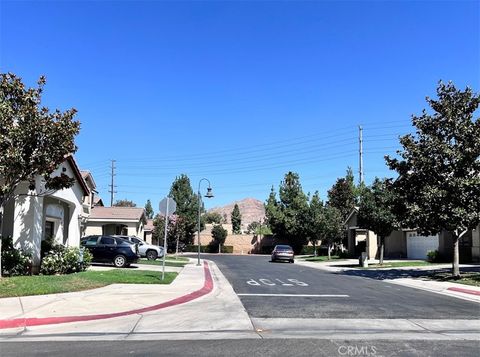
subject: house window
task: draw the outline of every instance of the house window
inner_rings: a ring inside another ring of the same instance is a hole
[[[55,222],[51,221],[46,221],[45,224],[44,236],[43,239],[45,240],[50,238],[54,236],[54,234]]]

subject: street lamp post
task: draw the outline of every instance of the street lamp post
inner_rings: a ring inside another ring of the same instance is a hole
[[[209,180],[205,178],[203,178],[199,181],[198,190],[198,232],[197,230],[198,257],[197,266],[200,266],[200,258],[201,248],[200,239],[201,219],[201,207],[202,201],[200,189],[202,180],[203,181],[207,181],[208,185],[207,192],[205,196],[206,198],[210,198],[214,197],[212,193],[211,185]]]

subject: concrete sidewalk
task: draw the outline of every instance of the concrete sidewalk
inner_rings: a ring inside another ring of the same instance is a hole
[[[0,342],[25,341],[54,341],[173,340],[265,339],[272,338],[312,338],[377,340],[381,339],[410,340],[416,339],[429,340],[478,340],[480,336],[480,322],[473,320],[340,319],[250,318],[228,281],[213,262],[208,262],[208,275],[204,266],[186,265],[172,285],[135,285],[121,284],[83,292],[31,297],[0,299],[0,324],[2,319],[21,316],[36,317],[66,316],[74,313],[88,315],[111,312],[121,312],[127,309],[147,308],[153,305],[183,296],[191,296],[193,291],[203,290],[210,279],[211,285],[207,293],[186,302],[162,308],[113,317],[94,320],[32,326],[28,325],[7,329],[0,329]],[[13,310],[6,307],[5,301],[10,301]]]
[[[405,277],[400,274],[394,278],[387,278],[393,275],[392,272],[411,272],[413,276],[416,273],[421,273],[451,268],[451,264],[438,264],[426,266],[394,267],[363,269],[352,265],[358,265],[358,259],[351,259],[339,260],[328,262],[309,262],[298,259],[295,263],[305,266],[334,273],[345,273],[349,275],[355,275],[351,273],[357,271],[364,277],[369,277],[387,282],[419,289],[466,300],[480,303],[480,287],[450,282],[436,281],[420,277]],[[472,264],[461,264],[459,268],[474,268],[480,266]],[[378,260],[372,260],[368,262],[372,264],[378,263]],[[396,262],[396,260],[391,260],[391,262]],[[397,260],[403,262],[406,260]]]
[[[0,341],[39,340],[67,340],[164,339],[191,336],[195,338],[207,338],[234,332],[239,339],[255,336],[251,322],[243,306],[231,287],[213,262],[208,262],[208,271],[203,265],[187,264],[171,285],[117,284],[82,292],[0,299],[0,324],[14,320],[24,319],[35,322],[39,319],[46,321],[71,317],[88,317],[99,315],[99,319],[77,320],[71,322],[24,325],[12,328],[0,328]],[[180,302],[157,309],[151,308],[163,303],[167,304],[173,300]],[[206,293],[198,294],[199,290]],[[209,283],[209,288],[204,290]]]

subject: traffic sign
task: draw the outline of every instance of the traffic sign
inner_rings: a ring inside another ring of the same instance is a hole
[[[175,200],[169,197],[165,197],[167,198],[162,199],[159,204],[159,209],[160,213],[164,216],[168,216],[172,214],[176,211],[176,205],[177,207]]]

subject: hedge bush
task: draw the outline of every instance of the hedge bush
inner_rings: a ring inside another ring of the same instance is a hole
[[[218,245],[201,245],[200,249],[201,253],[218,253]],[[198,245],[187,245],[186,247],[186,251],[189,252],[198,252]],[[233,253],[233,246],[222,246],[221,251],[223,253]]]
[[[2,267],[2,275],[13,276],[27,275],[31,274],[32,258],[31,254],[20,249],[16,249],[13,245],[13,239],[10,237],[2,239],[2,251],[1,255]]]
[[[61,245],[54,245],[50,251],[43,257],[41,264],[40,273],[46,275],[63,274],[67,274],[85,271],[92,261],[92,256],[88,249],[81,249],[74,247],[65,247]],[[83,253],[83,260],[80,259]]]

